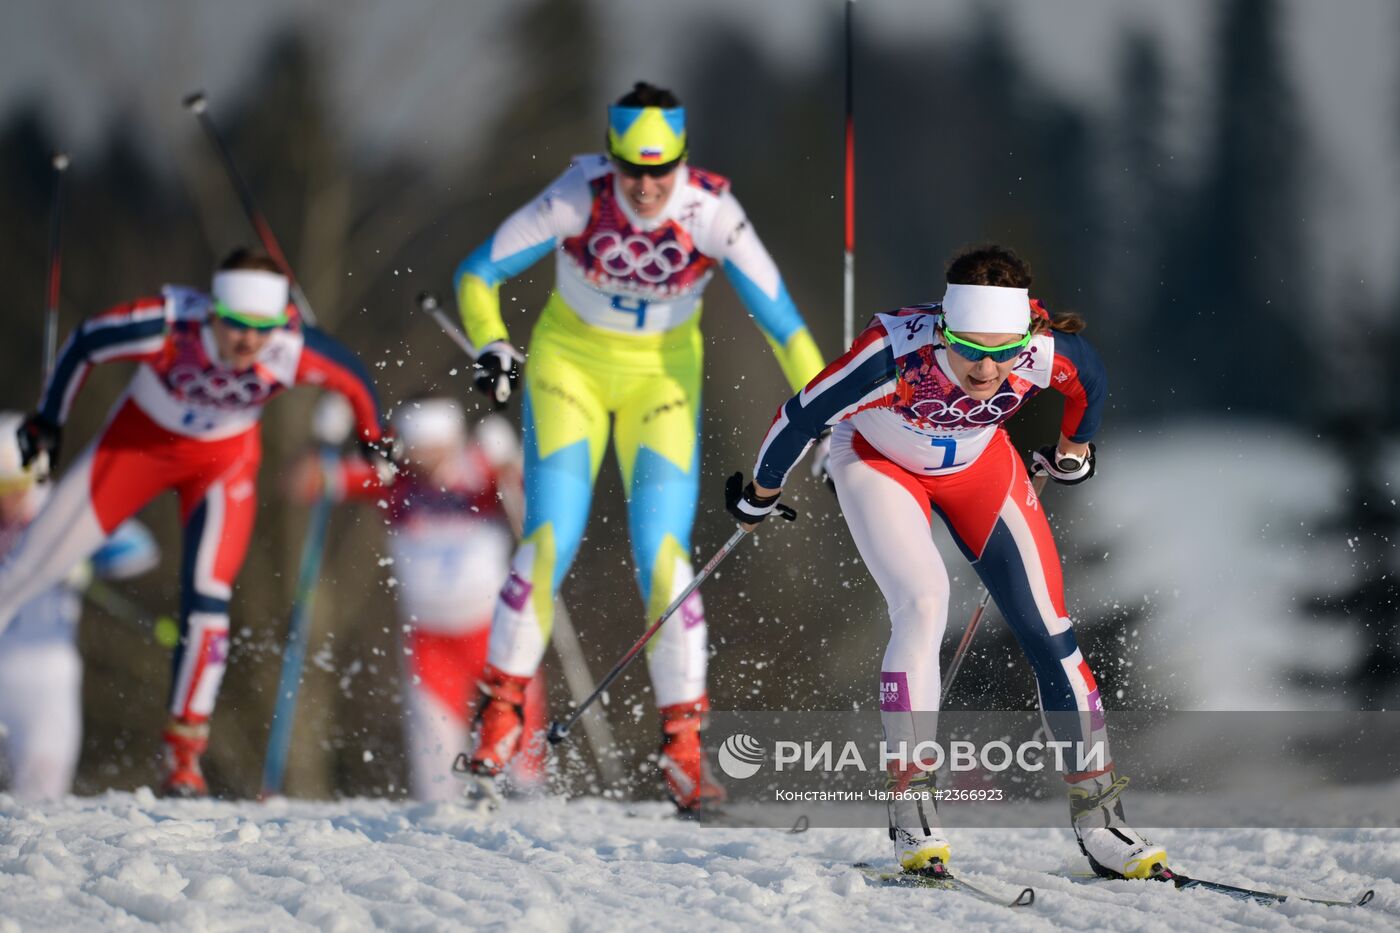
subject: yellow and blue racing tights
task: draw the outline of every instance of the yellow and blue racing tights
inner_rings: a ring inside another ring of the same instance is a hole
[[[523,538],[513,557],[510,575],[500,594],[493,618],[488,661],[498,670],[517,676],[533,676],[542,659],[552,627],[554,597],[577,552],[586,524],[593,488],[611,428],[627,500],[630,538],[637,578],[648,619],[654,619],[693,578],[689,557],[690,535],[697,504],[703,346],[698,313],[687,323],[663,333],[638,335],[608,331],[585,323],[553,292],[532,335],[527,360],[523,403],[526,509]],[[704,695],[707,654],[706,625],[699,592],[694,593],[648,645],[648,666],[658,706],[690,702]]]

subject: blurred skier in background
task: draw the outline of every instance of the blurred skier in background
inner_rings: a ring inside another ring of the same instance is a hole
[[[460,786],[450,775],[450,763],[466,744],[487,656],[492,610],[507,576],[513,540],[511,517],[521,515],[520,446],[509,422],[495,414],[479,420],[469,432],[461,405],[449,397],[421,395],[401,404],[390,422],[404,452],[400,472],[387,487],[362,459],[336,459],[328,465],[311,453],[299,464],[293,479],[296,495],[306,501],[319,495],[328,478],[331,501],[377,501],[387,512],[389,545],[403,659],[404,723],[412,796],[417,800],[442,801],[460,797]],[[517,786],[537,784],[542,778],[542,746],[537,743],[513,761],[510,774]],[[533,734],[544,727],[545,700],[542,677],[536,677],[525,692],[524,728]],[[343,401],[330,395],[318,407],[317,417],[337,417],[327,409]]]
[[[134,519],[121,524],[88,561],[20,607],[12,624],[0,636],[0,771],[8,779],[0,782],[16,798],[27,801],[54,800],[70,792],[80,752],[82,732],[82,667],[76,643],[82,593],[92,575],[111,580],[126,579],[148,572],[159,562],[159,550],[148,530]],[[0,412],[0,560],[13,549],[50,494],[49,486],[37,483],[34,469],[23,466],[17,435],[24,416],[17,412]]]
[[[888,748],[934,740],[940,698],[939,649],[946,626],[950,587],[946,567],[929,533],[934,511],[945,522],[1010,626],[1035,673],[1045,725],[1052,738],[1103,750],[1104,768],[1065,774],[1075,837],[1097,873],[1140,879],[1166,868],[1166,853],[1125,823],[1120,796],[1128,781],[1113,770],[1099,687],[1077,643],[1065,604],[1061,566],[1049,526],[1029,477],[1002,426],[1032,395],[1051,387],[1066,397],[1059,441],[1034,452],[1033,469],[1062,484],[1080,484],[1095,475],[1093,444],[1108,391],[1104,369],[1075,315],[1053,316],[1029,294],[1032,270],[1010,250],[987,245],[962,253],[950,262],[942,303],[912,306],[876,316],[848,350],[780,408],[762,444],[751,484],[732,476],[726,492],[728,510],[749,528],[773,510],[790,470],[822,432],[832,426],[828,468],[854,542],[887,601],[892,627],[880,681],[881,718]],[[889,835],[902,870],[936,876],[945,871],[951,850],[932,802],[911,794],[889,802]],[[933,792],[933,772],[911,761],[890,770],[891,789]]]
[[[208,745],[209,722],[227,662],[231,590],[247,551],[256,509],[256,476],[261,454],[259,420],[263,404],[290,386],[312,383],[344,395],[353,405],[359,440],[368,457],[382,462],[375,390],[361,363],[343,345],[297,319],[288,304],[289,282],[267,256],[239,249],[218,266],[210,293],[169,285],[160,294],[121,305],[87,320],[67,339],[36,412],[25,419],[16,434],[24,467],[46,453],[57,463],[63,424],[91,365],[119,360],[140,364],[100,435],[67,470],[24,537],[0,568],[0,631],[9,624],[20,608],[64,578],[122,523],[164,490],[178,492],[184,529],[179,643],[175,648],[161,792],[172,796],[202,796],[208,791],[199,760]]]
[[[701,296],[717,268],[723,268],[795,389],[821,369],[821,356],[774,263],[723,176],[688,165],[685,110],[671,92],[642,82],[608,109],[607,153],[580,156],[536,198],[514,213],[456,269],[456,291],[466,332],[480,350],[476,382],[502,405],[521,379],[525,357],[512,342],[501,314],[499,285],[552,253],[556,284],[533,331],[523,378],[525,533],[496,606],[471,767],[487,786],[521,746],[523,698],[550,639],[555,595],[579,547],[598,470],[611,429],[628,501],[629,527],[637,580],[648,617],[655,618],[691,580],[690,544],[699,476],[702,363]],[[710,705],[705,687],[708,647],[703,606],[697,592],[648,646],[648,666],[661,720],[660,762],[671,798],[684,813],[724,796],[707,769],[699,733]]]

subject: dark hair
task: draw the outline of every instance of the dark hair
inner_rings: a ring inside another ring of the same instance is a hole
[[[952,284],[981,285],[1029,289],[1034,278],[1029,264],[1010,249],[996,244],[988,243],[962,250],[949,262],[946,274],[946,283]],[[1078,333],[1084,329],[1085,323],[1079,315],[1071,313],[1053,314],[1049,322],[1037,317],[1032,323],[1032,333],[1040,333],[1047,329],[1068,333]]]
[[[672,108],[681,106],[680,101],[672,91],[658,87],[643,81],[637,81],[629,92],[617,100],[617,105],[627,107],[649,107]]]
[[[947,284],[984,285],[1017,288],[1029,288],[1033,280],[1032,272],[1028,264],[1009,249],[995,244],[985,244],[963,250],[949,262],[946,275]]]
[[[242,270],[253,270],[269,272],[286,275],[277,263],[264,253],[243,247],[239,247],[231,251],[218,265],[217,271]]]

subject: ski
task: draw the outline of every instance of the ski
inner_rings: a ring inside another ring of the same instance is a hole
[[[1294,894],[1273,892],[1191,877],[1167,869],[1147,880],[1169,882],[1179,889],[1197,889],[1215,892],[1242,901],[1249,901],[1267,906],[1273,906],[1290,900],[1327,906],[1364,906],[1373,900],[1374,891],[1369,888],[1357,897],[1350,899],[1317,898]],[[1076,872],[1061,876],[1082,884],[1130,880],[1126,879],[1105,877],[1090,872]]]
[[[895,872],[866,863],[856,863],[852,865],[868,879],[881,886],[909,888],[928,888],[961,892],[987,902],[1010,908],[1029,907],[1035,903],[1036,895],[1033,888],[1025,887],[1010,901],[968,882],[962,878],[945,872],[938,876],[923,875],[904,872]]]

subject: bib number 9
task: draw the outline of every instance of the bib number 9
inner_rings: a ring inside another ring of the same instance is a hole
[[[624,313],[631,314],[636,317],[636,327],[640,329],[644,327],[646,313],[649,302],[645,299],[635,298],[629,298],[622,296],[612,296],[611,305],[614,309]]]

